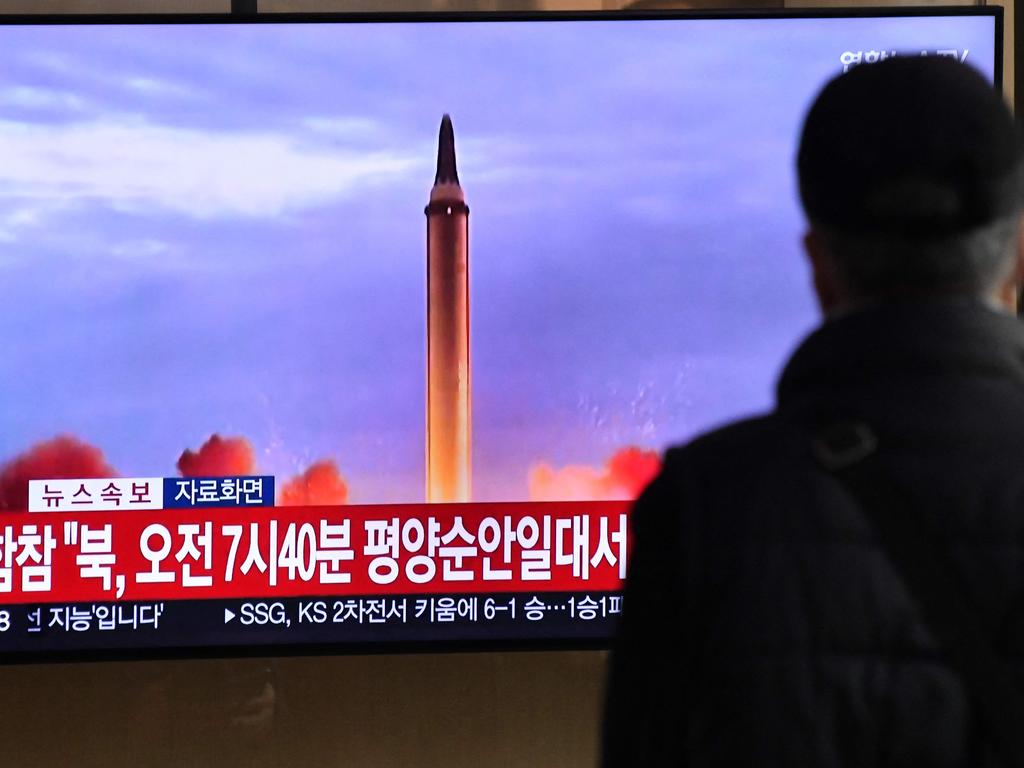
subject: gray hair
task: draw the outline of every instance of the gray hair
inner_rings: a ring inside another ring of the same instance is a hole
[[[927,239],[841,233],[819,226],[815,227],[833,258],[843,286],[858,298],[879,298],[909,294],[946,293],[985,294],[994,289],[1009,273],[1013,261],[1018,227],[1018,213],[960,234],[934,239]]]

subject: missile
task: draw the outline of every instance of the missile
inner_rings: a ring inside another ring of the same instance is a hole
[[[436,176],[425,211],[427,222],[427,344],[426,495],[428,502],[466,502],[471,498],[471,379],[469,340],[468,207],[457,174],[453,127],[449,115],[445,114],[440,124]]]

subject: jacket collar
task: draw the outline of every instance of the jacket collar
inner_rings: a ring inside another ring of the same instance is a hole
[[[975,299],[943,298],[876,305],[826,321],[802,342],[785,367],[776,389],[780,409],[822,389],[857,389],[886,382],[953,373],[1009,377],[1024,387],[1024,322],[1015,317],[1002,313]]]

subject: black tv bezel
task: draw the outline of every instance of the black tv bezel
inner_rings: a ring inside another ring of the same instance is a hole
[[[814,19],[896,18],[978,16],[991,17],[995,20],[995,40],[994,85],[1002,92],[1004,57],[1004,9],[997,5],[977,6],[925,6],[903,7],[710,11],[688,10],[647,10],[468,12],[272,12],[77,14],[0,14],[0,26],[97,26],[331,24],[448,23],[595,21]],[[301,643],[290,644],[240,645],[94,650],[24,651],[0,656],[0,666],[13,665],[124,661],[144,661],[228,658],[280,658],[330,655],[443,654],[475,652],[603,651],[610,649],[613,641],[568,639],[520,640],[497,639],[460,641]]]

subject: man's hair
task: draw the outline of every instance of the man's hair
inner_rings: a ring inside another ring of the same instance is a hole
[[[859,298],[942,292],[986,293],[1009,273],[1024,188],[1024,155],[1014,119],[998,91],[978,71],[945,57],[898,56],[875,64],[861,65],[829,82],[817,97],[805,120],[797,160],[801,199],[808,218],[834,259],[844,287]]]
[[[980,295],[990,293],[1009,274],[1014,261],[1018,222],[1016,216],[1009,216],[966,232],[940,238],[926,239],[841,233],[821,226],[815,227],[833,259],[843,286],[856,298],[894,298],[911,294],[965,293]]]

